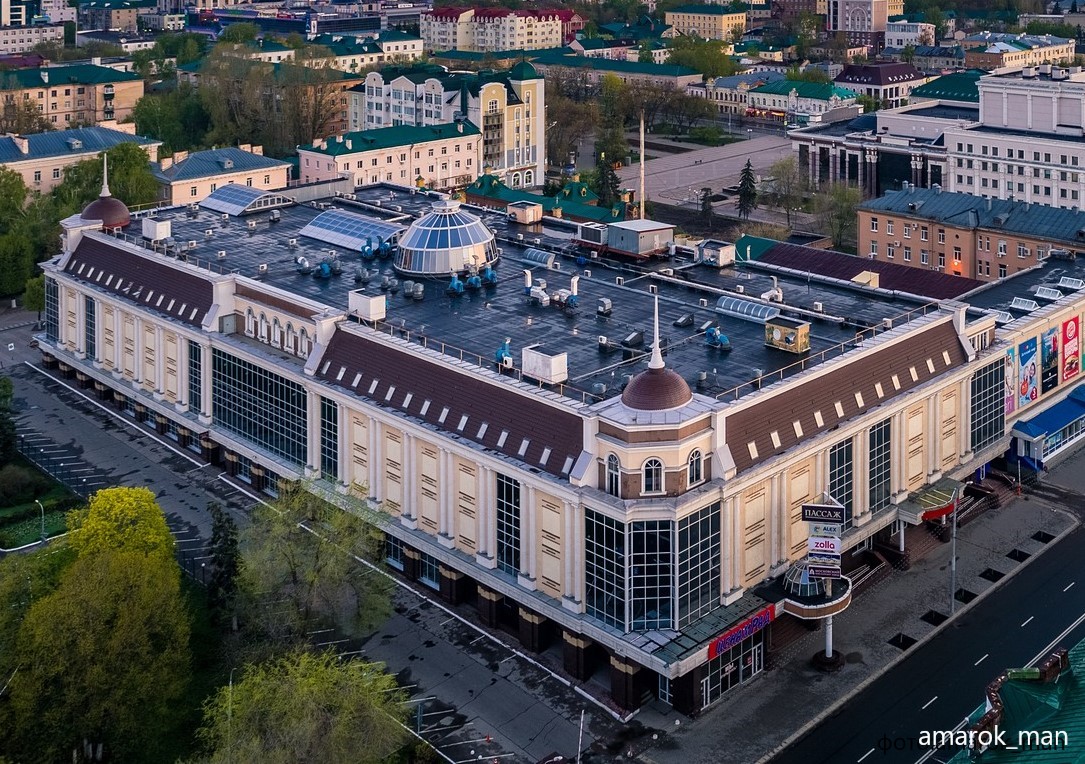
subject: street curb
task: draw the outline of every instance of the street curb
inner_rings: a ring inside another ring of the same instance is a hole
[[[830,705],[758,760],[753,764],[766,764],[773,758],[837,712],[844,704],[857,695],[910,655],[910,649],[902,652],[880,668]],[[950,625],[959,617],[1015,576],[1044,553],[1082,525],[1081,521],[1071,513],[1056,507],[1050,509],[1070,518],[1072,524],[1044,546],[1042,551],[1029,557],[997,582],[982,592],[973,600],[957,610],[955,614],[920,638],[913,647],[921,646]]]
[[[65,537],[70,533],[66,531],[66,532],[52,536],[47,537],[44,541],[40,540],[15,548],[0,548],[0,555],[19,552],[29,549],[36,546],[41,546],[43,547],[53,540]]]

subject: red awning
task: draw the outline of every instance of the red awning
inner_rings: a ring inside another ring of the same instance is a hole
[[[920,517],[921,521],[929,521],[936,520],[949,515],[955,511],[959,495],[959,488],[948,493],[942,490],[932,488],[917,497],[916,501],[924,508]]]

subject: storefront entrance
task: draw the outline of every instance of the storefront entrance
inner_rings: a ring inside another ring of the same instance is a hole
[[[703,702],[703,707],[707,707],[722,697],[728,690],[747,682],[762,671],[764,667],[764,630],[760,630],[740,643],[710,660],[708,664],[708,675],[702,680],[701,695]]]

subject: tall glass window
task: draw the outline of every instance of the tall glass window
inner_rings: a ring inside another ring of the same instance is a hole
[[[850,438],[830,448],[829,454],[829,492],[833,498],[845,507],[845,528],[852,528],[853,488],[853,455],[852,442]]]
[[[703,458],[700,450],[695,450],[689,455],[687,469],[687,485],[693,486],[702,482],[703,476]]]
[[[496,554],[498,568],[515,576],[520,570],[520,532],[521,524],[520,499],[521,487],[519,481],[498,473],[496,477]]]
[[[586,611],[588,615],[618,629],[625,630],[625,574],[626,562],[625,527],[623,523],[597,512],[587,509],[586,514],[585,543],[585,587]]]
[[[877,512],[890,506],[891,490],[891,420],[887,419],[869,428],[869,470],[868,483],[869,493],[868,498],[870,511]]]
[[[436,558],[424,552],[420,554],[418,573],[418,580],[430,588],[436,590],[440,590],[440,564]]]
[[[972,374],[970,385],[971,399],[971,414],[970,441],[972,450],[977,451],[997,442],[1005,433],[1005,403],[1004,399],[1005,371],[1005,362],[1000,359]]]
[[[84,321],[85,331],[84,335],[86,356],[90,360],[97,360],[96,345],[96,301],[91,296],[84,296]]]
[[[212,349],[212,415],[217,424],[248,441],[257,447],[297,465],[305,465],[307,456],[307,393],[301,385],[220,350]]]
[[[337,479],[339,475],[338,440],[338,406],[336,402],[327,398],[321,397],[321,462],[320,466],[322,477],[329,479]]]
[[[647,494],[663,492],[663,467],[662,463],[659,459],[653,458],[644,463],[643,470],[643,493]]]
[[[714,609],[720,606],[721,584],[721,549],[720,504],[717,502],[679,521],[677,527],[678,577],[677,595],[678,628],[682,628]]]
[[[610,454],[607,459],[606,474],[606,491],[610,496],[620,497],[620,462],[616,454]]]
[[[386,533],[384,537],[385,560],[390,566],[402,571],[405,566],[405,554],[403,542],[399,539]]]
[[[188,403],[190,412],[202,413],[202,348],[196,341],[188,340]]]
[[[59,291],[57,283],[55,279],[47,277],[45,280],[45,326],[47,338],[54,342],[59,341]]]
[[[631,630],[636,631],[673,628],[673,524],[669,521],[641,521],[630,524],[630,576]]]

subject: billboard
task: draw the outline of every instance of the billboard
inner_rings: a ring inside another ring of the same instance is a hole
[[[843,524],[846,520],[844,507],[833,504],[803,504],[801,508],[802,514],[802,521],[807,522],[820,522],[838,524]]]
[[[1059,379],[1059,353],[1060,327],[1056,326],[1045,331],[1041,336],[1040,357],[1041,355],[1040,391],[1045,394],[1057,386]]]
[[[827,567],[810,565],[808,568],[809,576],[816,578],[827,578],[838,579],[842,577],[841,569],[838,567]]]
[[[1011,414],[1016,410],[1017,388],[1016,382],[1017,376],[1016,354],[1015,348],[1011,347],[1006,351],[1005,364],[1005,413],[1007,416]]]
[[[808,538],[808,551],[811,557],[818,555],[840,555],[842,552],[842,543],[840,537],[830,536],[812,536]]]
[[[1073,378],[1080,372],[1080,342],[1079,337],[1080,321],[1078,315],[1062,323],[1062,351],[1061,378],[1064,382]]]
[[[1018,407],[1022,408],[1038,398],[1039,359],[1037,355],[1037,341],[1035,337],[1018,344],[1018,366],[1019,372],[1017,386]]]

